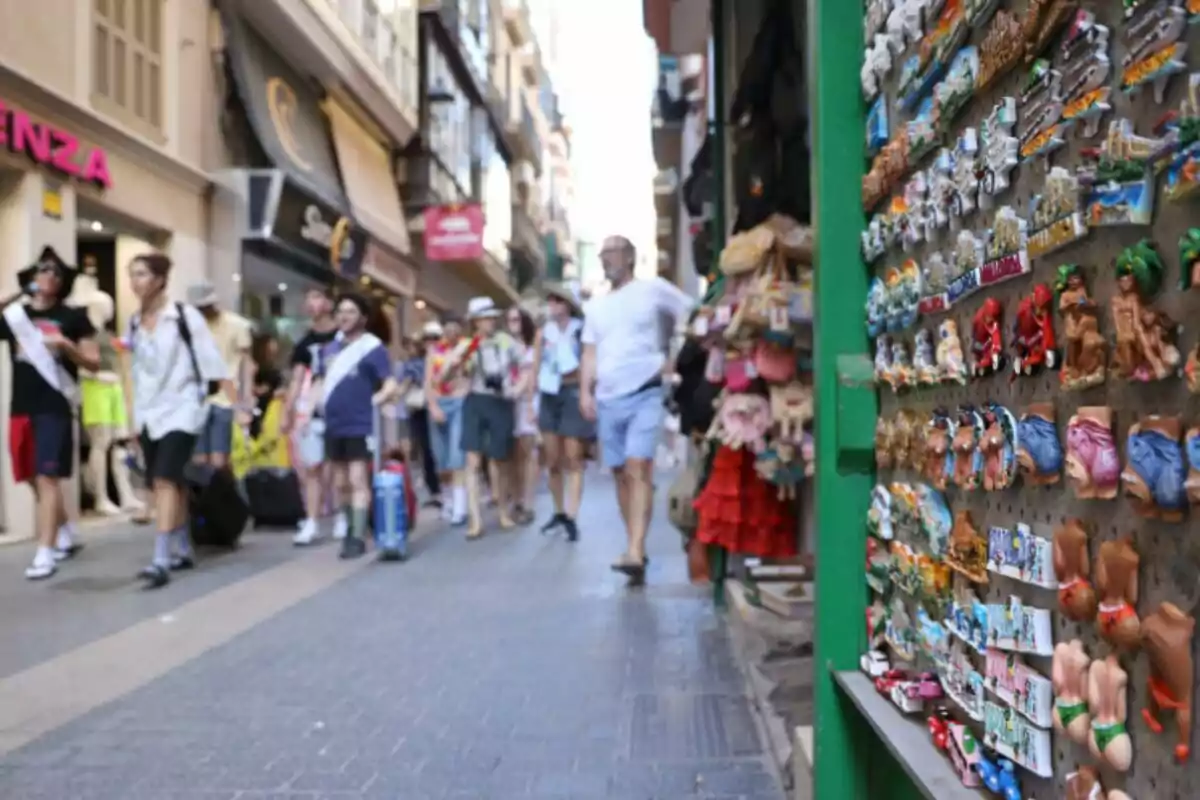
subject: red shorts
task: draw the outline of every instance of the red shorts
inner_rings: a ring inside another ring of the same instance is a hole
[[[9,447],[14,480],[19,483],[32,481],[36,476],[68,478],[72,475],[74,452],[73,419],[67,416],[52,414],[39,414],[30,416],[14,416],[10,418],[9,433]]]

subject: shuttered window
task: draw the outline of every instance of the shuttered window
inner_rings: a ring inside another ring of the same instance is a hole
[[[165,0],[93,0],[92,31],[92,102],[102,111],[128,126],[146,134],[161,135],[164,126],[163,57],[163,28]]]

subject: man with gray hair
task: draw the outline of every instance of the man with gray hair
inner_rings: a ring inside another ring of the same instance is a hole
[[[197,437],[193,460],[219,468],[228,467],[232,446],[232,434],[235,421],[244,426],[249,423],[246,409],[251,407],[251,393],[253,386],[253,364],[250,354],[253,330],[249,321],[237,314],[220,308],[215,286],[210,281],[200,281],[187,289],[187,302],[198,309],[206,321],[231,380],[235,396],[229,396],[227,389],[216,387],[207,400],[208,412],[207,421]]]
[[[627,534],[627,550],[612,566],[614,570],[626,574],[635,583],[644,579],[646,565],[645,540],[653,510],[653,465],[664,417],[664,372],[667,360],[662,334],[664,317],[671,321],[673,329],[691,310],[696,301],[660,277],[635,281],[636,249],[625,236],[611,236],[605,240],[600,254],[606,277],[612,286],[610,292],[588,302],[585,308],[579,406],[585,418],[597,421],[597,435],[604,463],[616,478],[618,501]]]

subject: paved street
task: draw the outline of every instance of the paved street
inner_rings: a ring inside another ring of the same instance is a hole
[[[606,566],[620,548],[620,525],[609,478],[591,472],[578,545],[526,531],[492,534],[475,543],[428,521],[407,565],[339,564],[331,547],[297,553],[282,534],[251,534],[241,552],[212,561],[156,596],[139,593],[128,579],[148,547],[143,534],[126,531],[93,537],[81,560],[52,583],[30,586],[19,578],[25,549],[0,549],[0,642],[0,797],[4,800],[283,800],[563,799],[568,798],[781,800],[764,756],[723,627],[705,590],[689,587],[678,537],[658,511],[647,588],[630,591]]]

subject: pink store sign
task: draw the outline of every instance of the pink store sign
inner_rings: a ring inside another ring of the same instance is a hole
[[[67,178],[74,178],[106,190],[113,185],[104,148],[83,146],[74,134],[46,123],[35,122],[26,112],[10,107],[0,100],[0,145],[12,153],[26,157],[36,164]]]
[[[457,261],[478,259],[484,254],[483,237],[485,219],[481,206],[477,204],[428,207],[424,211],[424,244],[426,257],[432,261]]]

